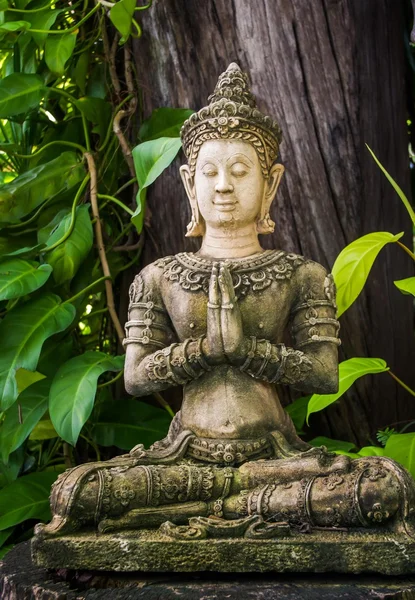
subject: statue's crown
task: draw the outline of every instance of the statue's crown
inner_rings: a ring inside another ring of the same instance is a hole
[[[236,63],[231,63],[225,72],[220,75],[213,94],[208,98],[208,105],[192,115],[184,124],[181,130],[181,136],[185,153],[188,159],[190,168],[194,174],[198,153],[203,142],[213,139],[238,139],[252,144],[257,151],[264,177],[267,177],[271,166],[278,154],[279,145],[282,139],[281,132],[277,122],[272,118],[261,113],[257,108],[255,99],[249,87],[248,76],[239,67]]]

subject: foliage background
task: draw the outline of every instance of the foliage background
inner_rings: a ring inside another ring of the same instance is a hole
[[[34,520],[49,518],[49,487],[63,469],[90,460],[105,460],[141,442],[148,445],[165,434],[173,411],[164,395],[137,401],[125,394],[122,378],[123,356],[122,341],[129,283],[140,266],[143,248],[158,246],[146,200],[147,188],[174,159],[180,149],[179,128],[191,111],[186,108],[158,108],[144,121],[133,50],[141,47],[141,20],[152,6],[137,6],[136,0],[99,1],[0,0],[1,77],[0,88],[0,162],[2,167],[0,193],[0,331],[3,348],[0,359],[0,552],[5,553],[12,545],[31,535]],[[367,238],[357,255],[354,247],[339,257],[337,285],[346,289],[345,311],[359,294],[378,252],[387,244],[400,242],[396,231],[381,239]],[[389,368],[381,358],[353,357],[343,363],[341,394],[328,397],[301,398],[288,407],[298,430],[313,438],[306,427],[306,416],[335,402],[357,378],[367,373],[386,372]],[[415,435],[402,428],[382,430],[377,439],[369,439],[359,455],[389,453],[415,472]],[[332,440],[321,436],[311,441],[357,457],[356,442]],[[350,267],[350,252],[355,258]]]

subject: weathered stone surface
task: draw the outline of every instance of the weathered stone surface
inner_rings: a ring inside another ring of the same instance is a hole
[[[415,574],[415,543],[408,543],[408,539],[387,533],[341,532],[327,531],[293,535],[282,538],[254,540],[245,538],[185,540],[172,539],[158,531],[150,530],[133,530],[117,534],[98,534],[90,532],[56,538],[34,539],[31,544],[34,561],[41,567],[56,568],[64,564],[70,569],[80,569],[114,571],[181,572],[262,572],[273,571],[281,573],[289,572],[378,573],[388,575]]]
[[[164,574],[111,573],[88,571],[51,571],[33,565],[30,556],[30,543],[17,545],[0,564],[0,599],[5,600],[136,600],[144,598],[148,600],[176,600],[180,598],[187,600],[220,600],[224,598],[231,600],[312,600],[411,600],[415,599],[415,579],[375,576],[351,576],[310,574],[306,575],[262,574]]]

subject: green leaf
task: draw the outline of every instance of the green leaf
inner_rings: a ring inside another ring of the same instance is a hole
[[[120,0],[110,9],[109,17],[115,27],[121,34],[120,44],[126,42],[130,35],[134,13],[136,6],[136,0]]]
[[[58,15],[62,12],[62,10],[52,10],[48,9],[50,10],[39,11],[35,13],[28,13],[27,16],[28,21],[30,21],[31,27],[33,29],[49,31],[52,26],[55,22]],[[42,49],[48,36],[48,33],[40,33],[30,32],[35,43]]]
[[[397,241],[403,236],[403,232],[395,235],[388,232],[375,232],[366,235],[354,241],[341,251],[334,264],[332,272],[337,289],[337,294],[336,298],[338,309],[337,315],[338,317],[346,311],[354,302],[362,290],[375,259],[380,251],[386,244]]]
[[[65,73],[65,64],[72,55],[76,42],[77,32],[61,35],[49,35],[46,40],[45,47],[45,60],[47,65],[51,72],[61,75]]]
[[[349,452],[356,448],[354,443],[328,438],[323,436],[320,436],[313,439],[309,442],[312,446],[316,447],[325,446],[329,452],[337,452],[335,451]]]
[[[52,267],[48,264],[41,265],[36,262],[28,261],[16,258],[0,262],[0,300],[19,298],[20,297],[30,293],[39,288],[47,281],[52,271]]]
[[[51,387],[49,409],[52,422],[59,435],[70,444],[75,445],[82,428],[92,412],[97,386],[98,376],[107,371],[120,371],[123,367],[125,356],[112,356],[99,352],[90,351],[71,359],[58,370]]]
[[[303,428],[305,421],[307,413],[307,406],[311,396],[306,396],[297,399],[293,402],[285,407],[285,411],[289,414],[292,420],[297,431],[299,431]]]
[[[0,339],[7,340],[7,343],[0,354],[0,407],[3,411],[10,407],[16,399],[18,392],[15,374],[17,369],[21,367],[34,371],[37,365],[42,346],[46,339],[56,333],[64,330],[70,325],[75,316],[75,308],[70,304],[62,304],[60,298],[53,294],[47,294],[15,308],[6,315],[0,324]]]
[[[21,477],[4,488],[0,492],[0,530],[4,530],[20,523],[28,519],[39,519],[45,521],[49,520],[51,516],[49,502],[49,497],[51,486],[57,478],[58,473],[54,472],[38,472]]]
[[[405,467],[410,472],[413,477],[415,477],[415,433],[406,433],[402,434],[393,434],[388,440],[384,449],[384,455],[389,457],[395,460]]]
[[[127,399],[121,403],[113,401],[103,403],[98,412],[91,430],[91,435],[96,442],[103,446],[116,446],[124,450],[129,450],[139,443],[143,444],[147,447],[166,436],[171,420],[166,411],[137,400]]]
[[[54,159],[27,171],[9,183],[0,186],[0,223],[15,223],[49,198],[58,193],[71,188],[84,177],[85,172],[75,153],[66,151],[62,153]]]
[[[32,25],[27,21],[19,20],[17,21],[11,21],[0,24],[0,31],[7,31],[12,32],[22,30],[24,31],[29,29]]]
[[[194,112],[194,111],[190,109],[161,107],[163,108],[154,109],[149,119],[144,121],[139,131],[139,137],[142,142],[151,140],[162,137],[175,138],[180,138],[180,130],[185,120],[189,118]]]
[[[0,11],[6,11],[9,7],[8,0],[0,0]]]
[[[16,378],[18,393],[21,394],[26,388],[39,381],[45,378],[45,375],[36,371],[30,371],[23,368],[19,368],[16,372]]]
[[[403,294],[410,294],[414,296],[415,296],[415,277],[411,277],[405,279],[394,281],[395,286],[400,290],[401,290]]]
[[[0,533],[0,546],[3,546],[4,544],[13,532],[14,530],[14,528],[8,528],[10,529],[6,529],[1,532]]]
[[[308,405],[307,419],[307,423],[311,414],[322,410],[336,401],[346,392],[357,379],[365,375],[384,372],[389,370],[389,368],[384,360],[375,358],[356,358],[346,360],[339,364],[339,389],[337,393],[331,394],[314,394],[311,398]]]
[[[374,446],[367,446],[360,449],[357,454],[361,457],[370,456],[384,456],[384,449],[380,447]]]
[[[380,162],[370,147],[366,143],[366,146],[371,154],[373,158],[386,177],[393,187],[396,192],[403,203],[409,214],[413,224],[415,225],[415,213],[408,199],[400,187]]]
[[[101,138],[104,139],[111,120],[111,107],[110,103],[100,98],[90,97],[83,97],[78,100],[75,103],[77,107],[91,123],[98,125],[98,131]]]
[[[84,50],[80,54],[75,67],[73,75],[74,80],[80,91],[83,96],[85,94],[88,72],[90,61],[90,53]]]
[[[22,447],[20,447],[10,455],[7,465],[0,460],[0,488],[4,487],[10,483],[16,480],[22,468],[24,461],[25,453]]]
[[[32,74],[14,73],[0,80],[0,118],[8,118],[18,114],[25,113],[38,106],[43,96],[44,90],[44,85],[42,80],[38,75]]]
[[[57,438],[59,437],[50,419],[41,419],[36,425],[30,435],[30,440],[45,440]]]
[[[85,204],[76,209],[75,223],[74,228],[69,237],[62,243],[46,255],[49,263],[53,269],[53,278],[57,284],[61,284],[72,279],[76,273],[79,267],[88,254],[93,245],[93,233],[92,226],[89,215],[89,207]],[[59,240],[70,227],[71,220],[71,216],[69,213],[54,231],[47,242],[47,246],[50,246]]]
[[[50,390],[51,380],[43,379],[25,389],[20,395],[17,402],[6,411],[4,421],[0,428],[0,451],[3,462],[7,463],[10,453],[17,449],[26,439],[47,410],[48,406],[49,388]]]
[[[137,195],[137,208],[131,219],[139,234],[143,228],[144,212],[144,202],[146,189],[173,161],[181,147],[181,142],[180,138],[173,138],[163,137],[155,140],[144,142],[135,147],[132,152],[136,174],[139,186],[139,191]]]

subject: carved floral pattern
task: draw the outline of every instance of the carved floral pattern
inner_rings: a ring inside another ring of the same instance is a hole
[[[231,274],[237,298],[243,298],[250,291],[258,292],[270,286],[274,281],[287,279],[291,278],[296,268],[305,262],[304,258],[295,254],[290,254],[282,251],[270,250],[263,253],[258,257],[250,257],[235,262],[227,261]],[[156,261],[157,266],[163,269],[163,274],[166,279],[178,282],[182,288],[191,292],[204,291],[207,295],[212,269],[212,260],[189,253],[180,253]]]

